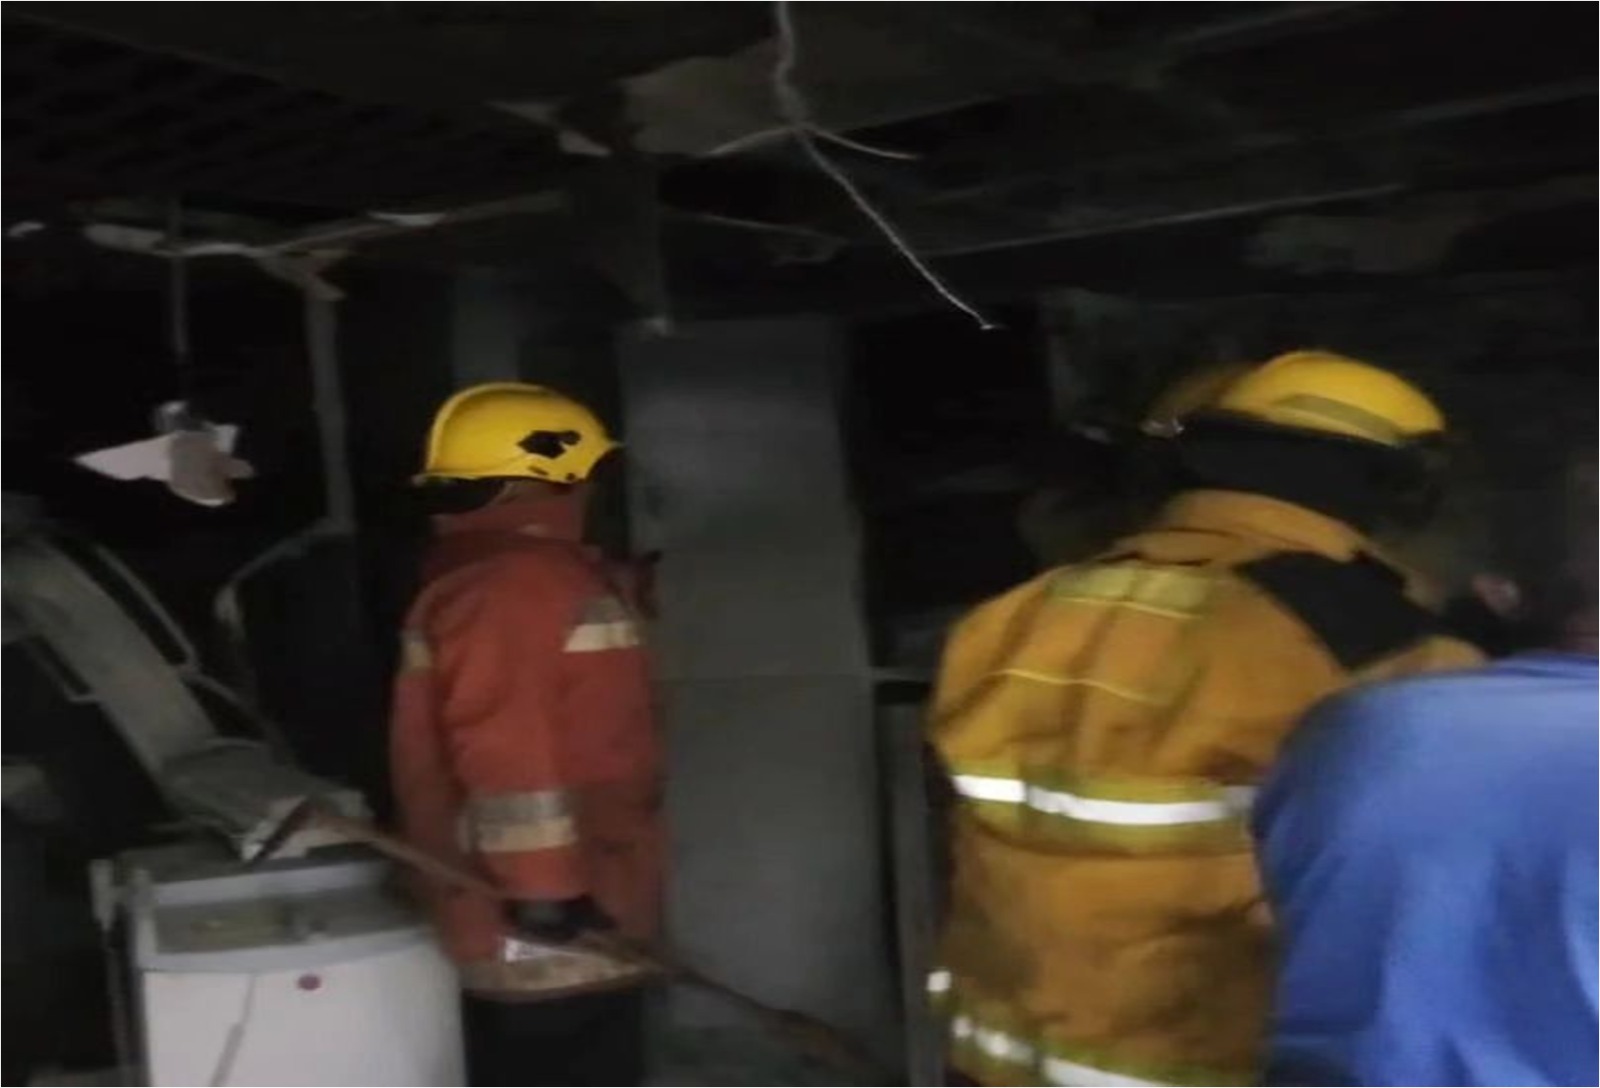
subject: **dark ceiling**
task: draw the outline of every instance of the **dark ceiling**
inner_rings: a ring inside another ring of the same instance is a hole
[[[1594,265],[1595,15],[1592,5],[1553,3],[795,3],[800,83],[820,124],[915,158],[830,152],[914,244],[966,287],[1057,283],[1185,293],[1403,276],[1566,272]],[[5,7],[7,224],[150,219],[161,202],[180,193],[189,209],[243,215],[267,234],[381,211],[442,210],[513,195],[563,194],[548,211],[399,237],[366,250],[375,260],[511,262],[594,248],[596,223],[613,272],[660,238],[676,285],[718,296],[918,292],[871,225],[788,139],[767,138],[712,156],[718,145],[777,125],[770,91],[772,8],[767,3],[32,4]]]

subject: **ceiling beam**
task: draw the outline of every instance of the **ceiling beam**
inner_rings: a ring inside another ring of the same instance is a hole
[[[935,205],[999,199],[1024,187],[1052,181],[1069,182],[1085,173],[1135,175],[1142,170],[1223,161],[1240,155],[1297,149],[1324,157],[1327,149],[1384,135],[1402,133],[1435,125],[1595,98],[1597,88],[1592,80],[1566,80],[1502,93],[1407,106],[1359,118],[1355,121],[1309,134],[1292,130],[1257,131],[1215,141],[1202,141],[1154,153],[1143,153],[1088,161],[1064,155],[1060,169],[1051,168],[1009,173],[969,185],[948,188],[928,199]],[[1008,139],[1020,139],[1022,134],[1011,134]]]
[[[443,5],[295,5],[59,4],[12,0],[5,15],[222,68],[358,100],[417,107],[479,105],[493,101],[543,99],[617,79],[682,56],[727,53],[767,34],[769,21],[762,4],[473,4],[451,11]]]
[[[1165,29],[1124,42],[1090,40],[1082,46],[1066,46],[1022,34],[962,5],[942,4],[925,11],[924,31],[998,48],[1051,84],[1125,83],[1145,78],[1150,73],[1196,55],[1227,52],[1276,40],[1322,32],[1381,14],[1377,4],[1358,2],[1256,4],[1254,12]]]

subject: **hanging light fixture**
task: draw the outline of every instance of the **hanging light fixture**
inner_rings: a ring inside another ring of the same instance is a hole
[[[234,425],[214,423],[204,418],[195,406],[194,370],[190,337],[188,268],[183,246],[182,203],[175,197],[170,206],[165,243],[169,265],[167,292],[168,337],[180,398],[159,405],[153,415],[156,437],[79,455],[75,463],[118,480],[155,479],[165,482],[169,490],[181,498],[205,506],[224,506],[235,500],[233,481],[254,476],[252,465],[232,455],[240,429]]]

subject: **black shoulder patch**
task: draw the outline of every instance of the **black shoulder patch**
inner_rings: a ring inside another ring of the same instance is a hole
[[[1379,561],[1364,556],[1346,563],[1310,552],[1281,552],[1239,567],[1237,572],[1295,614],[1319,639],[1344,668],[1352,672],[1411,645],[1435,631],[1435,616],[1405,597],[1402,576]]]

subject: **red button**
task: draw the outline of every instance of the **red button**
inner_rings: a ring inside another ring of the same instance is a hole
[[[297,982],[298,988],[303,991],[312,992],[321,988],[322,984],[322,980],[318,975],[312,974],[301,975]]]

